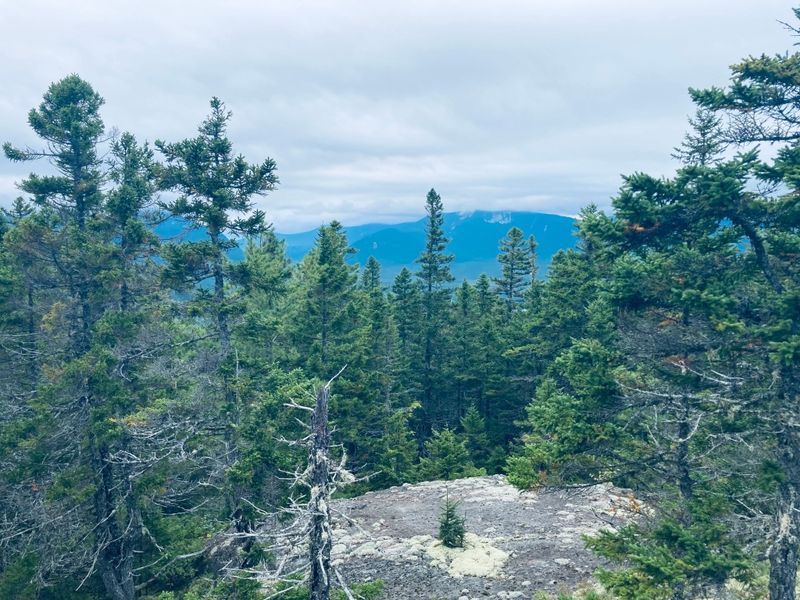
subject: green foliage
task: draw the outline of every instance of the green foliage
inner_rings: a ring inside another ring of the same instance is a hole
[[[800,432],[795,424],[800,354],[800,211],[799,54],[751,57],[734,66],[728,89],[691,90],[699,109],[675,155],[681,164],[670,178],[634,173],[624,177],[610,216],[591,206],[581,211],[578,248],[555,255],[546,281],[536,281],[535,241],[513,227],[500,242],[501,277],[453,285],[441,197],[432,188],[426,197],[427,233],[415,273],[402,269],[388,292],[381,286],[380,265],[370,257],[359,277],[343,227],[337,221],[321,227],[313,251],[295,266],[253,201],[278,185],[274,160],[251,164],[235,153],[226,132],[231,115],[216,97],[196,136],[176,143],[155,142],[161,156],[127,132],[105,142],[101,95],[75,74],[52,84],[28,119],[45,152],[3,146],[12,162],[47,158],[51,169],[19,182],[24,195],[0,219],[0,501],[14,520],[0,563],[0,596],[23,598],[132,597],[143,580],[150,597],[164,600],[261,597],[256,580],[222,581],[206,546],[225,529],[252,532],[261,506],[282,507],[290,490],[282,476],[305,462],[304,451],[278,441],[306,434],[285,404],[306,402],[314,385],[341,372],[330,406],[334,435],[351,470],[366,477],[341,493],[350,494],[422,479],[451,479],[507,469],[509,480],[520,487],[609,481],[634,487],[653,509],[652,519],[599,535],[588,544],[620,567],[598,575],[618,598],[669,598],[717,588],[730,578],[749,582],[753,567],[742,546],[769,553],[773,600],[800,528],[792,503],[800,493]],[[152,220],[175,217],[209,234],[204,241],[159,244],[152,233]],[[768,515],[792,534],[753,542],[753,515]],[[442,514],[444,543],[463,541],[463,520],[448,501]],[[247,567],[265,559],[263,548],[247,540],[232,550]],[[245,262],[233,266],[227,255],[246,237]],[[774,155],[762,156],[751,143],[776,142]],[[170,191],[157,214],[151,214],[157,191]],[[379,595],[380,582],[361,587],[364,598]]]
[[[466,444],[466,440],[462,439],[452,430],[446,428],[440,431],[435,429],[430,438],[425,444],[425,455],[420,459],[419,470],[420,476],[426,480],[442,479],[447,480],[476,476],[485,474],[485,470],[476,468],[472,462]]]
[[[589,481],[602,478],[617,461],[616,452],[626,441],[620,437],[621,429],[603,416],[616,409],[616,384],[614,378],[614,355],[598,342],[592,339],[577,341],[560,355],[553,365],[553,376],[557,375],[564,383],[565,387],[560,389],[555,378],[541,379],[534,401],[527,407],[527,418],[523,424],[525,431],[522,448],[508,460],[507,471],[511,483],[525,489],[545,484]]]
[[[398,410],[385,418],[381,440],[382,447],[379,452],[377,462],[378,473],[370,481],[378,487],[387,487],[407,482],[415,482],[418,478],[417,466],[418,450],[412,431],[409,426],[409,411]]]
[[[165,592],[146,598],[149,600],[263,600],[265,596],[260,583],[254,580],[238,578],[231,580],[212,580],[202,579],[195,582],[183,593]]]
[[[673,519],[665,518],[651,526],[629,525],[616,532],[604,531],[586,541],[589,547],[602,556],[620,564],[620,568],[599,570],[597,577],[606,588],[622,600],[671,599],[677,591],[692,598],[706,591],[722,588],[729,579],[735,577],[741,581],[747,581],[752,564],[750,559],[730,536],[725,525],[707,517],[694,520],[691,524],[685,525]]]
[[[488,461],[488,457],[490,445],[486,431],[485,421],[480,415],[475,406],[470,406],[461,421],[461,426],[466,447],[469,452],[472,462],[479,467],[485,466]]]
[[[720,155],[725,149],[724,133],[722,129],[722,121],[712,110],[700,108],[693,119],[689,118],[689,124],[693,131],[686,134],[680,147],[676,148],[672,156],[685,164],[704,166],[709,165],[718,160]]]
[[[105,129],[99,110],[105,101],[87,82],[74,74],[50,85],[41,104],[29,112],[28,121],[33,131],[48,144],[48,152],[42,153],[18,149],[6,142],[3,147],[6,157],[13,161],[27,161],[47,156],[60,175],[53,176],[40,176],[33,173],[20,185],[20,189],[29,194],[37,205],[56,207],[69,212],[81,230],[85,228],[87,217],[101,202],[99,161],[97,153],[97,146]]]
[[[443,229],[443,205],[440,196],[431,188],[426,197],[427,224],[425,248],[416,261],[420,267],[416,274],[421,286],[422,299],[421,303],[422,315],[421,325],[422,359],[421,371],[423,430],[426,434],[430,427],[450,422],[451,417],[444,408],[447,404],[440,399],[446,386],[444,374],[444,366],[448,349],[445,344],[446,339],[442,334],[447,321],[451,290],[448,285],[454,279],[448,267],[454,256],[444,253],[448,240]]]
[[[440,516],[438,537],[444,546],[451,548],[461,548],[464,546],[465,528],[465,517],[459,515],[458,510],[459,506],[457,502],[452,501],[448,498],[442,508]]]
[[[525,291],[534,277],[536,272],[535,256],[536,242],[532,235],[526,242],[522,230],[516,227],[512,227],[500,242],[500,254],[497,259],[501,267],[502,277],[495,279],[499,296],[504,300],[507,318],[516,310],[524,299]]]

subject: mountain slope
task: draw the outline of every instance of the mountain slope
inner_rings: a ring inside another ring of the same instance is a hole
[[[477,211],[470,213],[444,213],[444,228],[450,241],[446,251],[455,256],[451,269],[458,282],[464,279],[475,280],[482,272],[495,277],[499,272],[497,259],[499,241],[513,225],[522,229],[526,236],[534,235],[538,243],[537,251],[540,278],[545,274],[554,254],[560,250],[573,247],[576,242],[573,231],[576,220],[568,217],[534,212],[500,212]],[[368,224],[345,227],[349,242],[357,251],[350,259],[352,263],[364,264],[371,255],[381,263],[383,280],[389,284],[404,266],[416,271],[415,261],[424,247],[426,218],[414,221],[395,224]],[[208,238],[204,229],[190,229],[182,219],[170,218],[156,225],[155,231],[163,241],[197,241]],[[286,242],[287,255],[295,262],[300,261],[313,246],[317,235],[316,229],[303,232],[277,235]],[[243,246],[229,251],[229,258],[236,262],[244,259]]]
[[[526,236],[533,234],[537,238],[540,276],[544,274],[554,254],[560,250],[573,247],[577,241],[572,232],[576,221],[572,218],[549,214],[528,212],[500,212],[477,211],[470,213],[445,213],[444,218],[444,227],[450,241],[446,251],[456,257],[451,267],[457,280],[474,279],[484,272],[490,275],[497,275],[499,271],[496,260],[500,240],[513,225],[523,230]],[[425,242],[425,217],[416,221],[390,225],[370,224],[351,227],[345,227],[350,243],[357,251],[351,260],[355,263],[364,264],[369,256],[373,256],[382,264],[384,280],[390,281],[404,266],[414,270],[414,261],[422,250]],[[287,242],[287,251],[292,260],[300,260],[313,245],[316,234],[315,230],[293,234],[277,234]]]

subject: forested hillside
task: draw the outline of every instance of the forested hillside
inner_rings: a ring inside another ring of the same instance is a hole
[[[467,279],[473,282],[483,273],[495,278],[500,275],[500,265],[497,261],[498,241],[511,227],[517,227],[537,239],[537,275],[543,279],[553,256],[559,251],[572,248],[577,241],[574,234],[575,219],[542,213],[504,211],[498,212],[475,211],[468,213],[443,213],[443,227],[450,241],[448,249],[455,256],[450,268],[457,282]],[[348,263],[364,266],[370,255],[381,263],[381,283],[389,285],[404,267],[413,270],[416,259],[425,242],[426,218],[415,221],[388,225],[375,223],[353,226],[343,225],[343,230],[354,250],[348,257]],[[193,228],[193,224],[166,214],[153,229],[164,242],[187,241],[200,241],[207,238],[206,230]],[[295,262],[301,261],[314,246],[317,235],[315,231],[286,234],[276,231],[275,236],[284,242],[287,257]],[[234,263],[244,260],[244,249],[238,245],[229,250],[227,255]]]
[[[527,212],[500,211],[496,212],[474,211],[467,213],[443,213],[443,228],[449,240],[448,250],[454,257],[450,268],[457,282],[467,279],[474,283],[482,273],[494,277],[500,276],[500,265],[497,261],[498,241],[511,227],[517,227],[537,240],[538,277],[543,278],[554,254],[575,246],[574,219],[557,215]],[[364,264],[371,255],[381,263],[382,281],[390,284],[404,267],[413,270],[415,261],[425,241],[427,219],[390,225],[370,224],[344,228],[350,242],[355,251],[348,262]],[[313,246],[315,235],[314,231],[295,234],[277,234],[286,244],[287,255],[294,260],[301,260]]]
[[[0,236],[0,598],[41,599],[192,600],[314,597],[321,575],[340,588],[325,562],[291,574],[284,587],[264,586],[261,576],[280,559],[263,541],[289,530],[290,510],[311,498],[315,527],[328,516],[327,479],[299,488],[292,483],[318,474],[319,444],[332,437],[330,474],[346,479],[338,494],[351,496],[408,482],[504,473],[520,489],[607,483],[632,489],[647,507],[639,521],[588,539],[589,548],[615,565],[596,574],[611,599],[688,599],[719,592],[733,580],[752,598],[794,599],[800,538],[800,53],[748,58],[733,66],[729,87],[690,90],[698,109],[675,153],[675,173],[666,179],[638,172],[624,177],[609,214],[587,205],[576,222],[577,246],[555,253],[543,280],[536,236],[512,226],[497,240],[497,275],[461,282],[453,277],[453,252],[470,252],[470,243],[452,247],[443,198],[433,189],[419,191],[427,215],[413,268],[402,268],[387,286],[366,242],[357,255],[340,222],[323,224],[303,260],[293,263],[255,200],[280,193],[277,157],[250,164],[227,137],[232,114],[221,100],[212,98],[208,116],[190,138],[148,142],[105,126],[101,92],[75,73],[53,83],[27,117],[38,146],[3,145],[7,160],[30,163],[33,172],[18,184],[22,196],[3,212]],[[204,236],[162,241],[154,232],[165,218],[184,220]],[[464,526],[453,508],[443,527]],[[316,540],[331,550],[327,529]],[[237,245],[244,259],[229,259]]]

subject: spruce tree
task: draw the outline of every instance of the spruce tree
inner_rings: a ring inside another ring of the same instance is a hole
[[[423,432],[434,426],[447,422],[451,409],[447,406],[446,385],[443,369],[447,351],[442,334],[447,322],[448,306],[452,293],[449,285],[454,279],[448,266],[454,257],[444,253],[448,242],[443,227],[444,222],[442,198],[432,188],[426,196],[426,243],[423,251],[416,261],[420,268],[416,274],[422,286],[422,342],[423,358],[421,382],[422,386]]]
[[[507,320],[524,300],[525,291],[529,288],[532,277],[535,273],[535,254],[536,242],[532,235],[526,242],[522,230],[516,227],[512,227],[500,242],[500,253],[497,258],[501,268],[501,278],[494,278],[498,294],[504,301]]]
[[[73,351],[76,355],[89,349],[90,331],[95,319],[90,298],[92,283],[92,269],[99,268],[94,260],[82,261],[92,254],[83,252],[93,244],[87,229],[102,201],[101,186],[101,163],[97,148],[104,135],[104,125],[99,110],[105,101],[89,84],[76,75],[71,75],[50,86],[40,105],[29,112],[28,121],[32,129],[46,145],[46,149],[41,151],[19,149],[7,142],[3,146],[6,157],[13,161],[29,161],[44,158],[56,168],[57,176],[41,176],[34,173],[19,184],[20,189],[29,195],[34,203],[53,217],[64,229],[57,234],[58,243],[69,244],[74,249],[64,253],[70,264],[61,263],[57,268],[70,274],[70,291],[77,299],[78,309],[73,318],[76,322],[75,333],[73,337]]]
[[[446,332],[452,341],[451,347],[452,351],[448,365],[448,374],[454,383],[452,408],[447,421],[456,422],[471,404],[477,401],[481,394],[483,370],[484,364],[488,357],[481,355],[482,337],[492,335],[482,330],[478,316],[474,288],[465,280],[456,290],[455,301],[452,310],[452,327]]]
[[[421,375],[419,367],[422,362],[422,298],[419,283],[415,281],[410,271],[404,267],[396,277],[391,288],[390,302],[393,318],[397,330],[398,342],[398,376],[399,392],[404,399],[403,404],[407,406],[419,400],[421,393]]]
[[[56,581],[77,587],[83,580],[88,588],[103,587],[108,598],[130,600],[136,595],[137,562],[155,560],[168,543],[163,536],[152,537],[153,546],[141,536],[147,522],[144,497],[159,498],[157,472],[176,474],[160,460],[161,451],[176,440],[164,425],[149,431],[150,419],[138,419],[133,415],[151,414],[163,389],[149,363],[170,346],[157,316],[163,298],[158,294],[153,238],[139,220],[141,210],[152,201],[154,169],[149,151],[127,134],[111,144],[109,170],[99,158],[104,129],[99,110],[104,102],[88,83],[73,75],[51,85],[39,107],[31,111],[28,121],[47,147],[44,151],[20,150],[6,143],[4,150],[11,160],[47,159],[56,174],[44,176],[33,174],[19,185],[32,199],[37,209],[16,211],[12,228],[3,236],[4,246],[27,281],[28,337],[38,362],[29,379],[20,424],[27,421],[28,439],[23,446],[8,448],[7,458],[16,463],[17,475],[3,487],[3,503],[24,520],[15,524],[27,531],[25,546],[13,550],[35,561],[35,581],[46,583]],[[111,189],[102,189],[103,181],[111,183]],[[144,471],[154,476],[144,482]]]
[[[372,255],[368,259],[361,276],[361,285],[363,289],[369,293],[376,293],[381,291],[381,268],[379,263]]]
[[[443,506],[441,512],[439,526],[439,538],[443,545],[449,548],[463,548],[465,535],[465,518],[458,514],[459,504],[448,497]]]
[[[231,276],[232,281],[241,286],[244,303],[243,317],[237,328],[240,345],[249,346],[252,351],[271,363],[278,360],[281,355],[281,339],[290,279],[292,272],[290,262],[285,252],[285,242],[279,239],[270,228],[266,233],[248,239],[244,252],[245,260],[234,267]]]
[[[460,422],[467,448],[470,454],[470,458],[477,467],[485,467],[489,458],[490,450],[489,440],[486,431],[486,425],[484,420],[480,415],[476,407],[473,404],[467,411],[462,418]]]
[[[434,430],[431,436],[425,443],[425,452],[419,464],[419,474],[425,480],[434,480],[438,479],[449,480],[486,474],[484,470],[476,468],[472,462],[465,441],[452,430],[446,428],[442,430]]]
[[[687,165],[708,166],[719,160],[719,156],[724,150],[726,146],[722,129],[722,121],[712,110],[700,108],[696,111],[695,117],[688,120],[692,130],[686,134],[680,146],[674,149],[672,157]]]
[[[129,281],[127,277],[141,274],[142,268],[147,264],[140,261],[140,256],[149,249],[158,246],[158,240],[143,220],[145,210],[151,207],[156,192],[158,167],[151,149],[147,143],[140,145],[132,134],[124,133],[111,144],[111,166],[108,177],[114,182],[115,186],[108,196],[107,207],[109,214],[109,224],[119,236],[118,251],[122,269],[125,274],[120,283],[119,309],[125,312],[132,300],[133,292],[131,288],[136,286],[136,281]]]
[[[162,203],[163,208],[170,214],[185,220],[191,228],[205,228],[210,241],[198,243],[195,248],[185,245],[179,245],[170,249],[169,257],[176,282],[198,282],[210,276],[213,280],[213,301],[204,303],[214,318],[223,355],[227,357],[230,347],[230,328],[228,317],[231,310],[225,289],[230,269],[226,252],[238,245],[235,236],[251,236],[266,233],[267,225],[263,211],[254,208],[253,196],[262,195],[274,189],[278,181],[275,162],[270,157],[258,164],[249,164],[242,155],[234,155],[232,144],[227,135],[227,127],[232,114],[216,96],[210,101],[211,113],[200,125],[197,137],[174,143],[157,141],[156,146],[165,158],[161,182],[162,189],[178,193],[178,199]]]
[[[239,245],[236,236],[254,236],[266,233],[268,228],[263,211],[255,208],[253,197],[265,194],[274,189],[278,181],[275,162],[270,157],[257,164],[249,164],[242,155],[235,155],[226,131],[232,114],[217,97],[210,100],[211,114],[201,123],[196,137],[173,143],[158,140],[155,144],[165,161],[160,174],[160,189],[178,194],[176,199],[163,202],[161,206],[171,217],[184,221],[190,229],[203,229],[209,238],[204,241],[165,245],[161,252],[168,263],[165,280],[176,289],[192,292],[195,310],[213,323],[217,358],[209,365],[218,396],[216,407],[224,424],[225,464],[232,467],[239,458],[238,435],[241,418],[241,404],[232,379],[239,374],[232,364],[230,315],[235,315],[239,308],[239,297],[229,291],[233,271],[226,253]],[[243,517],[242,498],[245,492],[230,484],[225,500],[226,508],[235,530],[243,534],[251,529],[252,523]],[[210,294],[199,283],[210,278],[214,289]]]
[[[300,265],[298,274],[299,280],[295,289],[294,310],[289,324],[291,337],[296,354],[296,364],[303,367],[311,374],[322,379],[330,378],[348,362],[349,354],[348,345],[355,342],[351,336],[358,324],[354,301],[357,281],[356,267],[348,264],[347,259],[352,252],[341,224],[335,221],[320,228],[314,247]]]

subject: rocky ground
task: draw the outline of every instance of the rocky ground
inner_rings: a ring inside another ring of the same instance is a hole
[[[641,505],[626,491],[603,485],[572,491],[519,492],[501,476],[487,476],[444,482],[440,481],[401,486],[333,503],[335,522],[333,559],[347,579],[352,582],[380,579],[385,582],[384,598],[395,600],[429,599],[466,600],[490,598],[529,598],[538,590],[550,593],[570,591],[590,583],[592,573],[601,562],[586,549],[581,536],[621,524],[641,511]],[[456,551],[443,548],[436,539],[440,510],[447,496],[459,502],[461,511],[465,514],[468,534],[465,549]]]

